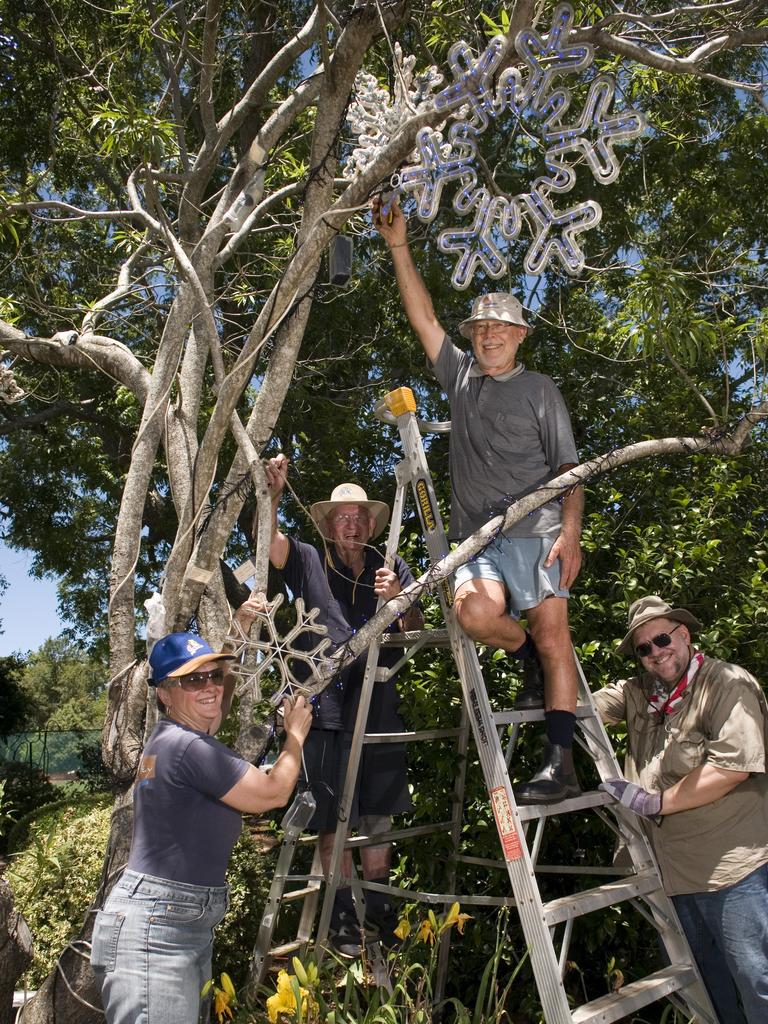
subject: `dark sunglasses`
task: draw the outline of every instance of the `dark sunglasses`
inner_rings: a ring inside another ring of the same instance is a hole
[[[638,644],[634,649],[635,654],[641,659],[650,655],[654,646],[660,649],[664,649],[670,645],[672,641],[671,636],[683,623],[680,623],[668,633],[664,632],[657,635],[649,641]]]
[[[196,692],[205,688],[210,681],[216,684],[223,683],[225,675],[224,669],[220,668],[207,672],[193,672],[171,681],[169,685],[178,685],[186,692]]]

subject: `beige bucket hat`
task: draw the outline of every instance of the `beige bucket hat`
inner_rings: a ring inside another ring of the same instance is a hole
[[[672,607],[660,597],[655,595],[651,595],[634,601],[631,605],[628,614],[628,631],[618,647],[618,652],[624,654],[633,654],[632,636],[635,630],[645,623],[653,619],[662,617],[685,624],[693,631],[701,629],[701,624],[691,613],[684,609]]]
[[[476,298],[473,303],[470,317],[461,323],[459,330],[462,336],[471,340],[471,326],[474,322],[481,321],[495,320],[530,329],[530,326],[524,318],[522,305],[518,299],[510,293],[490,293]]]
[[[364,489],[353,483],[343,483],[334,488],[331,494],[330,500],[317,502],[312,505],[310,509],[311,517],[320,530],[323,536],[326,536],[325,527],[325,521],[331,511],[340,505],[351,504],[361,505],[366,508],[375,522],[372,538],[376,537],[384,530],[390,515],[389,506],[381,501],[369,500]]]

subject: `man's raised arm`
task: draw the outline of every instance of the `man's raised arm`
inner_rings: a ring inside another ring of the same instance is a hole
[[[383,204],[381,197],[377,195],[372,202],[372,215],[373,223],[389,246],[403,306],[411,324],[421,343],[429,360],[435,362],[439,354],[446,333],[437,319],[431,297],[415,264],[408,243],[406,220],[396,200]]]
[[[272,530],[270,542],[269,557],[271,564],[279,569],[284,568],[289,552],[289,542],[287,537],[279,530],[277,520],[277,511],[286,484],[289,460],[283,453],[266,461],[264,467],[271,500]]]

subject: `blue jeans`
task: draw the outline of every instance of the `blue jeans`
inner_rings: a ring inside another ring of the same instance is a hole
[[[201,999],[201,989],[210,978],[213,931],[227,910],[227,887],[207,887],[172,881],[126,870],[116,884],[96,918],[92,940],[91,962],[101,994],[107,1024],[195,1024],[201,1016],[209,1020],[208,1000]]]
[[[763,865],[738,883],[720,890],[673,896],[672,899],[713,1004],[722,1024],[764,1024],[768,1019],[768,865]],[[738,995],[741,999],[742,1009],[738,1004]]]

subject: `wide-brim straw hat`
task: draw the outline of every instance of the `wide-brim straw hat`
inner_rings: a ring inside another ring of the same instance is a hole
[[[471,325],[476,322],[494,320],[530,329],[530,326],[524,318],[522,305],[518,299],[509,292],[486,294],[478,297],[474,300],[470,317],[461,323],[459,329],[462,336],[471,340]]]
[[[310,511],[311,517],[320,530],[323,536],[327,536],[325,521],[333,509],[341,505],[353,504],[364,506],[376,523],[370,538],[376,538],[384,529],[388,521],[390,513],[389,506],[381,501],[369,500],[366,491],[361,487],[353,483],[340,483],[332,492],[330,500],[317,502],[312,505]]]
[[[618,647],[618,652],[624,654],[634,654],[634,649],[632,643],[632,635],[641,626],[651,620],[658,618],[664,618],[683,623],[693,631],[701,629],[701,623],[686,609],[672,607],[660,597],[656,595],[651,595],[634,601],[628,611],[628,631]]]

